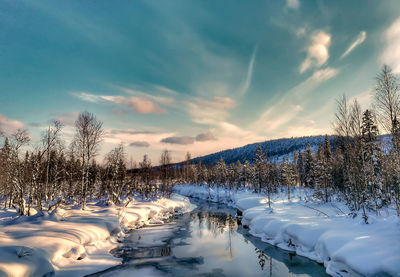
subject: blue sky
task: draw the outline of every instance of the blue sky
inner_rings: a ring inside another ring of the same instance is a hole
[[[65,124],[64,132],[67,143],[74,134],[73,124],[79,112],[87,110],[94,113],[103,122],[106,133],[103,146],[103,153],[122,142],[130,156],[137,161],[147,152],[156,164],[161,151],[171,149],[174,161],[182,159],[187,150],[195,156],[273,138],[331,133],[336,98],[345,93],[351,98],[357,97],[365,109],[369,105],[376,75],[384,63],[390,64],[395,72],[400,73],[400,6],[398,1],[307,1],[303,0],[273,1],[191,1],[187,0],[161,1],[22,1],[0,0],[0,125],[8,134],[18,128],[27,128],[36,143],[43,129],[51,119],[57,118]]]

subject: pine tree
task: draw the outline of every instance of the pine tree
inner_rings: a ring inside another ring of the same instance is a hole
[[[313,182],[314,170],[314,159],[312,153],[311,147],[308,143],[304,156],[304,177],[305,185],[308,187],[312,187],[314,186]]]
[[[258,186],[257,191],[259,194],[261,191],[263,182],[265,181],[266,165],[265,160],[267,159],[266,158],[262,149],[260,145],[258,145],[255,156],[254,164],[255,170],[255,182],[257,185]]]
[[[373,200],[376,211],[377,211],[379,207],[378,198],[382,198],[381,191],[382,183],[380,179],[381,173],[381,167],[379,162],[377,159],[380,151],[379,146],[377,143],[378,129],[375,123],[374,116],[368,109],[363,113],[362,124],[362,136],[361,140],[362,158],[362,168],[361,172],[362,186],[362,193],[361,200],[365,222],[367,222],[367,217],[365,209],[372,205],[368,202]]]
[[[283,163],[282,162],[281,169],[281,181],[282,185],[287,187],[288,200],[290,201],[290,195],[291,187],[295,182],[295,177],[294,170],[293,166],[289,163],[287,157]]]

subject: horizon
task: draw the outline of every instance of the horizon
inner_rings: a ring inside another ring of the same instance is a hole
[[[396,74],[400,74],[400,6],[397,1],[365,1],[362,10],[354,1],[333,2],[292,0],[271,2],[263,1],[244,3],[237,1],[228,6],[221,2],[176,1],[160,3],[148,1],[124,2],[117,6],[105,1],[91,2],[11,1],[1,0],[0,63],[0,128],[9,134],[20,128],[27,129],[33,140],[32,146],[39,142],[41,133],[52,119],[59,119],[65,126],[63,132],[67,145],[74,135],[74,122],[80,112],[89,111],[104,123],[105,136],[100,157],[121,143],[125,145],[127,157],[139,162],[146,153],[154,165],[158,164],[161,152],[167,149],[171,152],[174,164],[183,160],[187,151],[196,157],[274,139],[332,134],[331,124],[336,106],[335,100],[345,93],[350,100],[357,98],[364,109],[370,107],[376,77],[384,64],[388,64]]]

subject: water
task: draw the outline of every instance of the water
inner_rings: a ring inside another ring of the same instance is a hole
[[[235,217],[235,210],[222,205],[192,200],[199,207],[191,213],[174,217],[169,223],[157,226],[151,226],[132,231],[120,247],[111,251],[114,255],[123,259],[122,265],[114,267],[92,276],[232,276],[326,276],[324,267],[306,258],[287,252],[263,242],[249,234],[248,230],[239,225]]]

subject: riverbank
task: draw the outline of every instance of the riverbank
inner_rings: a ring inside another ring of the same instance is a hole
[[[262,241],[258,238],[249,234],[249,230],[240,225],[236,217],[236,209],[222,204],[191,198],[190,201],[197,206],[191,212],[175,216],[166,224],[147,226],[139,229],[133,230],[113,252],[115,256],[124,258],[122,264],[92,275],[90,277],[147,276],[177,277],[196,276],[223,276],[236,277],[249,276],[254,277],[277,276],[315,276],[322,277],[326,276],[324,267],[311,260],[278,248]]]
[[[175,213],[188,211],[193,207],[184,196],[174,195],[170,199],[162,198],[152,202],[135,199],[126,206],[107,206],[100,203],[90,202],[84,211],[75,206],[65,206],[51,213],[38,214],[30,217],[20,217],[14,209],[0,209],[0,276],[53,276],[81,276],[100,271],[120,263],[121,259],[115,257],[108,252],[115,248],[125,235],[125,231],[149,224],[159,224]]]
[[[355,276],[359,275],[394,276],[400,276],[400,220],[395,214],[395,210],[391,208],[383,210],[380,215],[369,214],[369,224],[365,224],[361,216],[352,217],[348,216],[349,212],[345,204],[334,200],[330,203],[322,203],[312,199],[312,189],[294,188],[291,192],[291,201],[287,201],[287,193],[285,189],[272,195],[272,208],[268,208],[267,197],[263,194],[257,194],[247,190],[231,191],[222,188],[216,189],[195,185],[182,185],[175,187],[175,192],[183,195],[227,204],[240,210],[243,214],[242,223],[249,226],[251,234],[269,243],[324,264],[327,273],[333,276]]]

